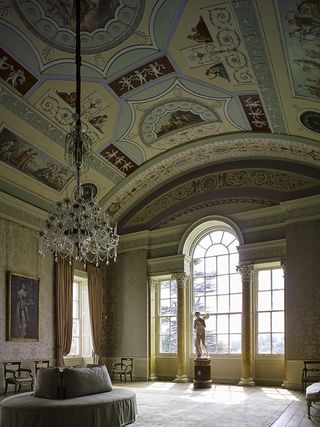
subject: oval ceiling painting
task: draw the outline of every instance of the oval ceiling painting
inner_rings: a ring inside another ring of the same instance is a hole
[[[145,0],[79,0],[81,3],[81,51],[85,54],[95,53],[108,50],[118,45],[128,38],[135,30],[139,24],[143,15]],[[75,44],[75,0],[11,0],[14,6],[21,19],[26,25],[32,33],[46,43],[58,49],[69,52],[73,52]]]

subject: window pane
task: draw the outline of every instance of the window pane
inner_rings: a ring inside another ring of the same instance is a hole
[[[233,334],[231,335],[230,336],[230,353],[241,353],[241,334]]]
[[[218,276],[217,279],[218,286],[217,293],[220,294],[228,294],[229,292],[229,277],[228,275],[224,275],[222,276]]]
[[[237,251],[237,246],[238,248],[239,244],[238,240],[236,240],[232,242],[228,247],[229,253],[237,253],[238,249]]]
[[[261,311],[267,310],[271,310],[271,291],[266,291],[262,292],[259,292],[258,295],[258,310]]]
[[[204,278],[195,278],[194,280],[194,284],[193,291],[195,295],[202,294],[204,293]]]
[[[216,296],[211,296],[206,298],[206,309],[205,311],[209,313],[215,313],[216,311]]]
[[[205,282],[206,283],[205,292],[208,294],[216,293],[216,288],[217,290],[216,283],[216,277],[206,277]]]
[[[276,333],[278,334],[272,334],[272,353],[275,354],[283,354],[284,352],[284,334]]]
[[[78,292],[79,287],[78,283],[74,282],[73,283],[73,300],[78,300],[79,298],[79,290]]]
[[[216,335],[214,334],[206,334],[206,341],[207,349],[209,353],[211,352],[215,352],[216,350]]]
[[[232,314],[234,315],[230,315],[230,333],[241,333],[241,314]]]
[[[241,275],[237,273],[238,274],[234,274],[230,275],[230,293],[241,293],[242,291],[242,284]]]
[[[271,313],[258,313],[258,332],[260,333],[265,332],[269,332],[271,331],[270,314]]]
[[[228,349],[228,335],[226,334],[218,334],[217,337],[217,352],[219,353],[223,353],[225,354],[229,352]]]
[[[213,243],[221,243],[222,235],[223,237],[223,232],[221,231],[215,231],[210,234],[211,235],[211,239]]]
[[[217,259],[217,271],[219,275],[229,273],[229,257],[228,255],[224,255],[222,256],[218,256]]]
[[[284,332],[284,312],[282,311],[280,312],[273,312],[272,315],[272,332]]]
[[[176,298],[177,296],[177,285],[175,280],[171,282],[171,298]]]
[[[227,333],[228,331],[228,323],[229,325],[228,319],[228,315],[218,315],[217,318],[217,332],[221,334],[222,333]]]
[[[234,294],[230,295],[230,312],[241,312],[242,310],[242,294]]]
[[[215,333],[216,331],[216,316],[212,315],[210,315],[209,319],[206,320],[206,335],[207,337],[208,333]]]
[[[204,257],[205,253],[205,249],[199,245],[197,245],[194,251],[193,256],[195,258],[199,258]]]
[[[204,259],[202,258],[198,258],[200,259],[194,259],[193,262],[193,273],[195,276],[204,275]]]
[[[270,354],[271,354],[271,349],[270,334],[258,334],[258,349],[259,353]]]
[[[72,340],[71,345],[71,349],[69,354],[72,355],[80,355],[80,341],[78,337],[73,337]]]
[[[160,300],[160,311],[161,315],[166,315],[170,314],[170,299]]]
[[[281,269],[275,269],[273,270],[272,271],[272,285],[273,289],[283,289],[284,287],[284,283],[283,270]]]
[[[72,328],[72,336],[74,336],[79,337],[80,333],[80,324],[79,320],[75,319],[73,319]]]
[[[230,233],[229,232],[225,232],[224,231],[223,236],[221,243],[225,245],[226,246],[227,246],[235,240],[236,240],[234,236]]]
[[[165,336],[161,336],[160,339],[160,352],[169,353],[171,348],[171,344],[170,346],[172,340],[169,334]]]
[[[173,299],[171,299],[170,310],[170,314],[172,315],[176,315],[177,313],[177,301]]]
[[[212,241],[210,237],[210,235],[207,235],[201,239],[199,243],[201,246],[207,249],[212,245]]]
[[[204,297],[195,297],[194,300],[194,312],[199,311],[197,312],[203,313],[205,310],[205,304]]]
[[[259,291],[272,289],[271,288],[271,279],[270,270],[262,270],[258,272],[258,289]]]
[[[209,257],[205,259],[205,274],[208,275],[212,275],[216,274],[216,257]]]
[[[237,271],[237,267],[239,264],[239,258],[238,254],[232,254],[234,255],[230,255],[230,273],[236,273]]]
[[[72,310],[72,317],[74,318],[78,318],[79,316],[79,306],[78,301],[73,301]]]
[[[228,295],[224,295],[222,296],[218,296],[218,313],[224,313],[229,312],[229,297]]]
[[[278,290],[273,292],[273,309],[276,310],[283,310],[284,308],[284,291],[282,290]]]
[[[168,281],[163,281],[162,283],[161,281],[160,294],[160,298],[162,299],[171,297],[170,296],[170,282]]]

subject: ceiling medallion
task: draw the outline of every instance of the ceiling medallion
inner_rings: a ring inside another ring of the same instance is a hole
[[[138,26],[142,18],[145,4],[145,0],[101,0],[93,2],[82,2],[81,25],[81,33],[82,53],[87,54],[96,53],[108,50],[117,46],[130,37]],[[74,52],[76,39],[75,30],[76,23],[75,12],[76,1],[62,2],[53,2],[45,0],[12,0],[12,4],[22,21],[33,34],[47,44],[63,51],[70,52]]]

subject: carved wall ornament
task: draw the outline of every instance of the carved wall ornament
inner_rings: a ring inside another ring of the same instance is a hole
[[[158,214],[174,204],[192,197],[197,194],[211,192],[217,190],[228,188],[253,187],[260,188],[266,188],[286,192],[294,191],[303,188],[307,188],[319,184],[318,180],[308,177],[304,177],[288,172],[279,172],[271,170],[261,169],[244,169],[242,170],[232,170],[219,172],[184,183],[174,188],[151,202],[136,214],[128,224],[135,225],[141,223],[145,223]]]
[[[20,64],[8,53],[1,48],[0,49],[0,78],[4,81],[15,90],[19,92],[22,95],[24,95],[37,83],[38,79],[33,75],[24,67]]]
[[[245,45],[255,77],[259,87],[259,92],[264,105],[266,114],[269,120],[270,127],[274,133],[278,133],[287,134],[287,130],[278,93],[278,89],[274,77],[274,73],[271,67],[269,56],[266,47],[265,40],[255,2],[251,0],[232,0],[233,10],[237,20]]]
[[[183,288],[187,287],[189,280],[190,276],[188,274],[181,272],[183,273],[176,273],[172,274],[172,279],[177,281],[177,287]]]
[[[147,191],[155,186],[168,179],[183,172],[196,167],[221,160],[233,158],[233,159],[246,157],[273,158],[289,160],[296,160],[311,164],[318,165],[320,162],[320,150],[313,145],[287,139],[259,137],[252,138],[246,137],[235,137],[231,140],[226,139],[203,143],[198,142],[190,147],[174,153],[170,153],[170,157],[164,155],[162,160],[158,158],[158,163],[137,175],[133,179],[126,182],[121,189],[119,188],[117,194],[109,199],[101,202],[106,203],[109,207],[111,214],[118,216]],[[281,185],[282,177],[279,181]]]
[[[128,175],[138,168],[138,164],[137,164],[125,154],[117,147],[111,144],[101,151],[100,155],[105,159],[111,163],[121,172],[127,176]]]
[[[241,265],[237,266],[236,270],[241,274],[243,281],[250,281],[251,283],[252,279],[254,270],[254,265],[252,264],[248,264],[244,265]]]
[[[271,132],[265,112],[261,101],[259,95],[240,95],[239,98],[248,120],[253,131]]]
[[[119,96],[121,96],[127,93],[152,81],[160,78],[164,76],[175,72],[174,68],[167,57],[165,56],[154,61],[147,63],[142,66],[135,69],[108,84],[114,92]]]
[[[190,46],[180,50],[183,55],[190,68],[203,67],[205,75],[210,79],[221,78],[230,81],[235,85],[242,84],[254,84],[254,78],[250,69],[246,51],[238,31],[236,23],[232,9],[228,3],[222,3],[215,7],[202,8],[199,10],[200,16],[197,18],[198,22],[189,32],[187,37],[190,41]]]

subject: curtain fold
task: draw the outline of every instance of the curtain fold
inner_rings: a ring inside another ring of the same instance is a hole
[[[94,363],[101,363],[101,354],[102,332],[102,273],[99,268],[92,264],[87,264],[88,284],[89,308],[90,315],[91,333],[93,346],[94,356]]]
[[[69,264],[69,260],[59,257],[56,266],[56,316],[57,338],[56,342],[57,358],[57,366],[62,367],[64,366],[64,361],[63,356],[66,356],[70,352],[72,339],[72,307],[73,275],[74,271],[73,266]]]

